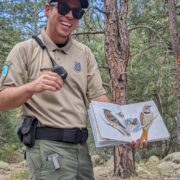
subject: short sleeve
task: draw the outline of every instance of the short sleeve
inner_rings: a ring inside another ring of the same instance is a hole
[[[27,71],[26,58],[27,60],[26,52],[25,48],[22,45],[18,44],[11,50],[3,66],[0,81],[0,90],[4,89],[5,87],[12,86],[20,86],[27,82],[27,78],[28,74]]]
[[[87,89],[87,96],[89,100],[92,99],[99,97],[105,94],[106,92],[102,85],[102,81],[98,67],[96,60],[94,56],[90,50],[88,48],[87,50],[88,65],[87,82],[88,80]]]

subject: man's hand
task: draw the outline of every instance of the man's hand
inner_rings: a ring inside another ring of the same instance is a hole
[[[147,141],[142,139],[143,138],[137,139],[136,143],[135,141],[133,141],[131,142],[130,145],[132,148],[146,148],[148,144],[148,142]]]
[[[52,91],[56,91],[60,90],[63,84],[63,81],[58,74],[50,71],[47,71],[43,72],[41,76],[37,79],[29,83],[29,92],[37,93],[42,92],[47,90]]]
[[[58,74],[50,71],[46,71],[42,73],[42,74],[39,78],[29,83],[25,84],[21,86],[15,87],[7,87],[1,91],[0,92],[0,100],[1,98],[0,105],[0,111],[4,111],[21,106],[22,105],[33,96],[34,93],[39,93],[47,90],[52,91],[56,91],[60,90],[63,84],[63,81]]]

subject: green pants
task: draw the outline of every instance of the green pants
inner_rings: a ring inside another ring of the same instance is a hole
[[[92,163],[89,154],[87,146],[87,144],[74,144],[58,142],[45,140],[36,140],[36,141],[35,145],[31,148],[26,147],[26,158],[27,162],[30,172],[30,179],[33,180],[94,180],[93,173]]]

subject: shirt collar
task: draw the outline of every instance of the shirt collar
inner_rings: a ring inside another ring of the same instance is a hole
[[[60,48],[52,41],[48,35],[45,30],[45,29],[44,27],[41,31],[41,34],[43,41],[48,49],[50,51],[59,50],[66,54],[69,54],[72,44],[72,39],[73,38],[69,37],[68,41],[65,46]]]

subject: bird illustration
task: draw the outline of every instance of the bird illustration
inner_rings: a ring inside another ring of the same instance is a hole
[[[137,123],[137,118],[133,118],[131,122],[128,118],[127,121],[128,122],[133,125],[136,125]]]
[[[149,128],[151,125],[154,119],[154,116],[152,111],[151,110],[151,106],[149,105],[145,105],[143,108],[143,110],[140,114],[140,118],[141,126],[143,131],[141,137],[141,139],[146,140],[148,140],[148,132]]]
[[[140,123],[137,118],[133,117],[135,118],[128,118],[125,120],[126,128],[128,131],[128,132],[133,133],[134,132],[138,132],[140,129]]]
[[[121,112],[117,112],[119,113],[115,113],[121,118],[124,118],[124,114]]]
[[[109,125],[115,128],[125,136],[130,136],[130,134],[126,129],[126,127],[125,127],[120,123],[116,117],[112,115],[111,111],[107,109],[103,109],[105,117],[105,122]]]

